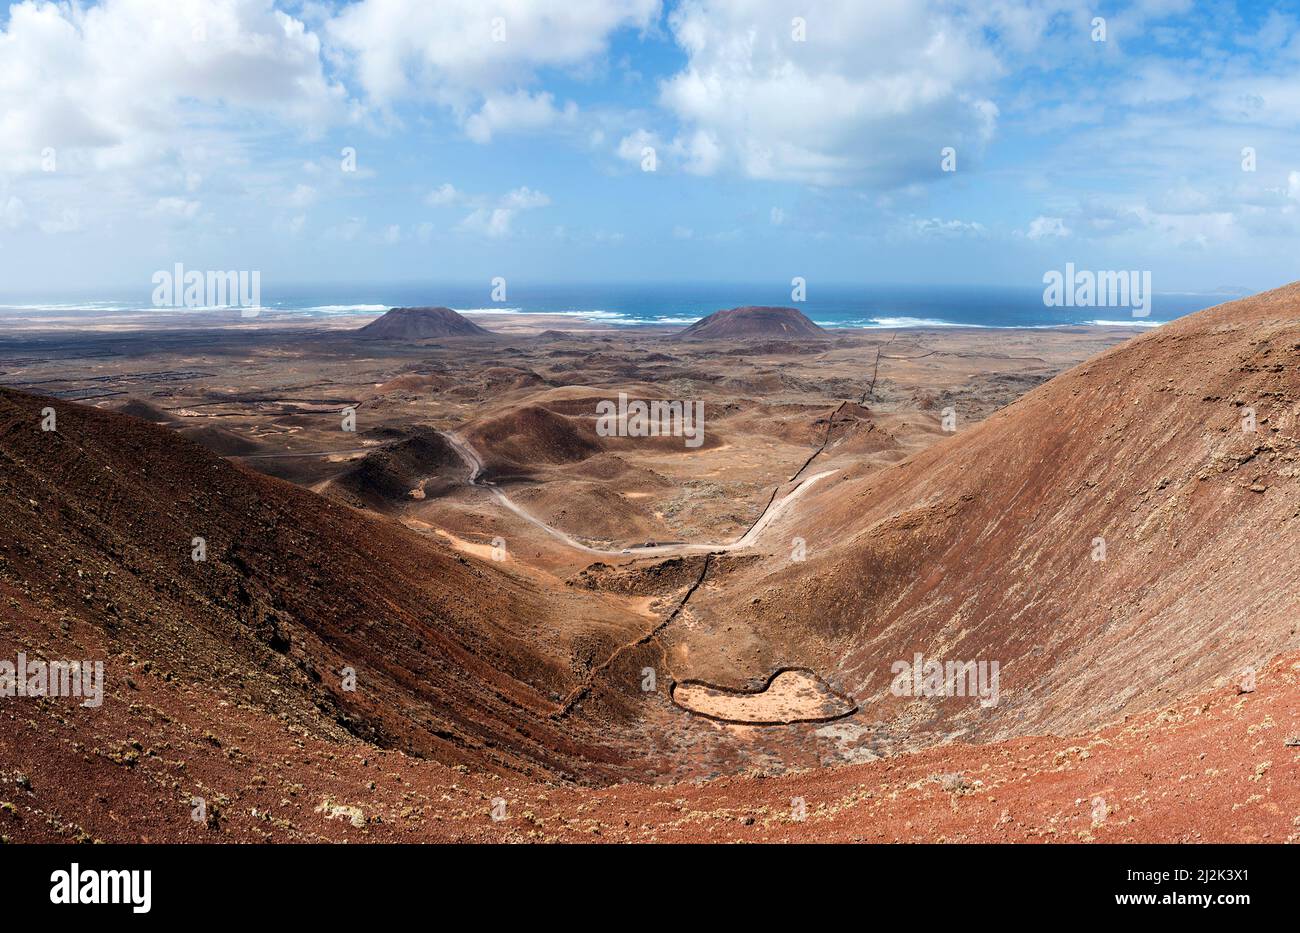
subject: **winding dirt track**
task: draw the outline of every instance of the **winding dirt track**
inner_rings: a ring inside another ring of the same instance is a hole
[[[731,542],[637,546],[620,549],[604,549],[591,547],[565,532],[542,521],[509,498],[503,491],[490,483],[478,480],[484,468],[482,459],[468,442],[453,432],[440,432],[470,469],[469,484],[487,490],[507,509],[569,546],[586,553],[602,556],[671,556],[739,550],[753,545],[764,530],[790,505],[814,484],[839,470],[829,470],[810,476],[779,500],[774,497],[760,517],[742,536]]]

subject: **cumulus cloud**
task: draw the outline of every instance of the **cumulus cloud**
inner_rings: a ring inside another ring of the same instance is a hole
[[[511,225],[515,211],[505,208],[482,208],[474,211],[462,219],[458,227],[460,231],[496,238],[507,236],[511,231]]]
[[[948,239],[964,237],[984,237],[987,232],[985,227],[978,222],[956,220],[944,220],[940,218],[914,218],[909,222],[908,229],[914,236]]]
[[[697,175],[711,175],[718,169],[724,153],[715,137],[708,130],[700,129],[679,134],[667,142],[662,140],[658,134],[644,129],[638,129],[624,136],[615,150],[617,155],[628,162],[644,166],[646,162],[647,150],[653,150],[653,163],[657,171],[661,165],[669,169]]]
[[[312,186],[304,184],[298,184],[288,196],[286,200],[290,207],[301,209],[308,207],[315,203],[318,197],[318,190]]]
[[[445,183],[433,190],[425,197],[425,203],[431,206],[443,206],[451,204],[457,201],[461,197],[456,188],[450,183]]]
[[[663,83],[659,100],[685,127],[674,141],[686,154],[686,170],[708,175],[727,166],[749,177],[833,185],[858,182],[898,184],[934,173],[941,146],[979,146],[991,136],[999,110],[981,90],[1001,71],[999,63],[979,31],[948,15],[940,2],[901,0],[833,0],[811,7],[801,28],[793,22],[790,5],[779,0],[686,0],[668,17],[674,38],[687,55],[686,67]]]
[[[512,233],[514,219],[521,213],[550,205],[551,200],[545,193],[526,187],[519,187],[496,199],[494,203],[478,207],[462,219],[456,228],[462,232],[494,238],[506,237]]]
[[[524,210],[547,206],[551,203],[548,195],[524,186],[511,191],[503,199],[503,206],[516,210]]]
[[[1025,235],[1032,240],[1069,237],[1072,231],[1067,228],[1062,218],[1058,217],[1038,216],[1032,220]]]
[[[566,0],[562,3],[539,3],[532,0],[501,0],[487,6],[479,0],[359,0],[330,20],[327,29],[334,44],[342,50],[368,100],[384,108],[404,99],[428,100],[452,109],[470,138],[484,143],[501,131],[533,129],[573,117],[577,106],[571,102],[559,107],[550,93],[529,91],[540,70],[583,66],[606,50],[611,34],[623,27],[645,28],[659,16],[659,0]]]
[[[322,69],[319,40],[298,20],[273,8],[272,0],[108,0],[91,7],[26,0],[10,8],[8,24],[0,33],[0,169],[18,172],[39,170],[42,150],[52,149],[64,167],[72,156],[102,167],[137,163],[183,146],[189,126],[210,126],[232,111],[267,112],[305,127],[322,127],[337,116],[346,96],[342,87],[327,80]]]
[[[475,142],[484,143],[490,142],[494,134],[502,132],[528,132],[547,128],[560,123],[572,123],[577,115],[577,105],[570,101],[560,108],[555,104],[553,95],[546,92],[533,94],[523,90],[513,94],[493,95],[486,98],[479,110],[465,121],[464,128],[466,135]]]

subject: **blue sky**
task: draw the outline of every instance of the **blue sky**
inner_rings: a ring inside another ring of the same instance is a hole
[[[1293,280],[1300,250],[1300,13],[1293,4],[970,0],[799,0],[565,0],[357,0],[348,4],[259,0],[118,0],[72,5],[12,2],[0,23],[0,292],[148,288],[152,273],[182,261],[188,268],[260,270],[268,296],[278,283],[516,279],[520,281],[789,281],[1037,285],[1048,268],[1151,269],[1157,291],[1265,288]],[[956,149],[956,172],[941,171],[943,148]],[[655,150],[655,171],[641,170],[646,148]],[[344,149],[356,150],[356,171],[345,171]]]

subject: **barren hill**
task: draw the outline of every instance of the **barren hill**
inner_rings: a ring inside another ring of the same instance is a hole
[[[529,405],[480,423],[471,430],[470,437],[475,446],[486,454],[488,473],[504,473],[526,471],[534,464],[556,464],[580,461],[603,451],[605,447],[591,420],[568,417],[538,405]]]
[[[437,489],[445,489],[450,476],[463,472],[462,461],[441,434],[430,428],[420,426],[413,429],[408,436],[394,443],[370,451],[353,467],[336,480],[336,485],[354,496],[361,504],[381,508],[390,504],[409,501],[417,490],[421,498]]]
[[[796,309],[785,307],[748,306],[714,312],[677,333],[681,338],[718,339],[790,337],[820,338],[828,336],[825,331]]]
[[[40,711],[76,719],[79,740],[89,747],[117,748],[137,726],[118,721],[145,685],[153,696],[200,696],[184,704],[186,735],[211,735],[220,747],[234,707],[244,711],[245,747],[284,740],[284,729],[336,743],[357,736],[377,745],[456,764],[576,777],[620,771],[602,747],[609,736],[589,735],[581,723],[553,724],[554,699],[575,686],[566,659],[539,654],[531,628],[552,619],[617,618],[616,610],[561,594],[553,600],[490,563],[477,566],[412,532],[228,462],[174,432],[118,414],[0,388],[0,655],[105,660],[107,694],[100,712],[61,702],[47,708],[7,701],[3,716],[30,717]],[[46,406],[57,413],[57,432],[39,429]]]
[[[491,331],[481,327],[453,310],[445,307],[420,307],[416,308],[393,308],[377,319],[359,329],[357,333],[362,336],[386,339],[417,339],[491,335]]]
[[[807,539],[807,562],[770,559],[743,584],[701,597],[693,607],[720,630],[743,618],[777,661],[807,664],[836,677],[872,717],[896,723],[914,737],[929,731],[937,738],[958,729],[976,737],[1082,730],[1242,676],[1243,670],[1296,647],[1300,586],[1291,557],[1300,547],[1300,365],[1300,284],[1188,316],[1110,350],[1044,384],[984,421],[957,433],[883,472],[829,482],[788,532]],[[891,693],[894,663],[912,661],[918,652],[928,661],[999,661],[1001,701],[990,709],[967,697],[912,698]],[[727,663],[695,643],[690,677],[723,677]]]

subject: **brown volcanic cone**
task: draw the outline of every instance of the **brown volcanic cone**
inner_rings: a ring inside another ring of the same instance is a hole
[[[468,434],[474,446],[485,454],[488,474],[525,473],[535,464],[556,464],[577,462],[602,452],[605,448],[591,421],[567,417],[539,405],[529,405],[478,424]]]
[[[0,658],[104,659],[106,695],[98,711],[63,700],[46,708],[32,700],[0,702],[0,737],[41,712],[75,721],[76,737],[89,748],[118,749],[138,727],[125,712],[146,694],[185,715],[186,725],[165,727],[175,742],[210,734],[219,748],[229,744],[237,709],[243,749],[287,741],[284,730],[339,744],[353,737],[445,762],[554,775],[620,774],[620,765],[600,765],[607,739],[576,722],[552,723],[555,698],[575,688],[575,676],[563,662],[530,646],[534,624],[570,628],[572,619],[609,618],[611,607],[560,596],[556,605],[489,562],[471,563],[427,539],[301,489],[232,464],[172,431],[118,414],[0,388]],[[33,769],[21,750],[0,739],[0,768]],[[39,430],[45,406],[57,412],[57,432]],[[192,560],[194,537],[206,539],[206,561]],[[355,671],[355,691],[345,687],[344,668]]]
[[[1300,551],[1300,365],[1300,283],[1194,314],[1114,348],[1058,376],[979,424],[959,432],[894,467],[859,478],[843,475],[829,481],[790,531],[807,539],[806,563],[771,562],[753,579],[696,601],[694,610],[720,620],[748,617],[781,657],[836,675],[872,717],[902,718],[910,733],[968,728],[974,737],[1049,731],[1069,733],[1168,703],[1176,697],[1238,680],[1243,669],[1297,646],[1300,581],[1294,558]],[[893,663],[910,662],[918,651],[928,660],[999,661],[1001,701],[987,710],[972,698],[913,699],[892,694]],[[680,676],[718,677],[725,672],[703,669]]]
[[[337,485],[355,496],[360,503],[373,507],[411,501],[411,494],[418,486],[426,497],[445,490],[448,476],[458,474],[463,480],[465,470],[461,459],[441,434],[431,428],[417,427],[405,438],[392,444],[368,452],[356,466],[352,467],[335,481]]]
[[[750,306],[718,311],[696,322],[675,335],[682,338],[719,339],[787,337],[823,338],[829,335],[795,308]]]
[[[361,336],[385,339],[417,339],[491,335],[492,332],[474,323],[453,310],[445,307],[421,307],[417,308],[393,308],[376,320],[360,328],[357,332]]]

